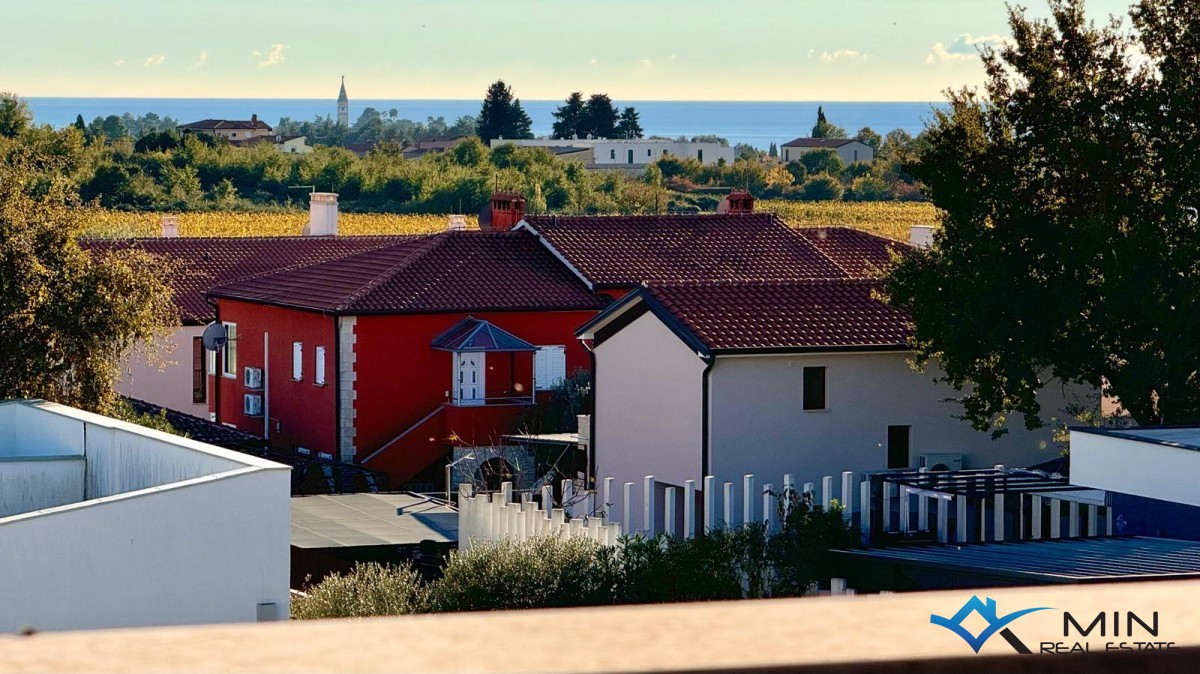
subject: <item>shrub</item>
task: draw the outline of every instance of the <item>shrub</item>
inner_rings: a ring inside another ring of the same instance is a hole
[[[357,564],[347,575],[335,574],[327,577],[311,589],[306,597],[297,598],[291,602],[291,614],[294,619],[311,619],[361,617],[410,614],[426,611],[428,592],[418,571],[410,566],[388,566],[376,564]]]
[[[835,178],[827,174],[821,174],[810,177],[801,187],[799,193],[800,198],[809,201],[836,201],[842,198],[844,191],[842,184]]]
[[[881,179],[870,175],[866,175],[854,179],[849,190],[846,195],[848,199],[859,201],[879,201],[887,199],[890,194],[890,187]]]
[[[617,593],[619,602],[634,603],[699,601],[738,599],[748,596],[762,596],[765,531],[761,525],[729,530],[717,530],[692,539],[679,539],[660,534],[653,538],[635,536],[626,538],[620,557],[621,574]]]
[[[430,608],[435,611],[471,611],[596,605],[612,603],[617,577],[616,559],[613,550],[586,539],[561,539],[543,536],[523,543],[505,541],[472,547],[465,552],[453,552],[444,569],[443,577],[430,585]]]
[[[844,521],[842,507],[835,501],[828,510],[816,505],[812,494],[787,490],[777,496],[777,520],[780,524],[779,531],[770,538],[766,551],[772,571],[770,584],[772,596],[798,596],[806,593],[812,585],[835,575],[828,553],[830,549],[859,547],[859,537],[856,529]]]
[[[805,167],[808,175],[821,173],[840,174],[846,165],[835,150],[824,148],[809,151],[801,155],[799,162]]]

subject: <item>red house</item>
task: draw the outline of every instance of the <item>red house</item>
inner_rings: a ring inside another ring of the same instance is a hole
[[[453,445],[486,445],[518,429],[519,422],[543,393],[576,368],[588,368],[588,356],[572,332],[606,305],[528,232],[469,232],[419,236],[320,264],[273,272],[212,289],[207,296],[217,304],[217,320],[227,326],[228,344],[218,353],[211,407],[218,421],[265,436],[273,446],[333,457],[390,473],[394,486],[409,482],[442,458]]]

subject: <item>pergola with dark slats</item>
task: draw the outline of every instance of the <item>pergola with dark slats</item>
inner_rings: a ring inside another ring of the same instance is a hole
[[[990,468],[986,469],[948,471],[908,471],[881,473],[871,476],[873,480],[878,480],[915,489],[940,492],[949,494],[981,497],[1004,493],[1033,493],[1087,490],[1091,488],[1070,484],[1067,478],[1060,475],[1025,469]]]

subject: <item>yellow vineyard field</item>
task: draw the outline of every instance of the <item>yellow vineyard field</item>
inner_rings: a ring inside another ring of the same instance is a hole
[[[776,200],[763,200],[756,203],[757,210],[775,213],[793,226],[850,226],[898,239],[908,239],[908,227],[915,224],[937,224],[940,218],[932,204],[913,202],[799,202]],[[223,237],[300,235],[308,219],[306,211],[289,212],[208,212],[179,214],[180,235],[189,237],[206,236]],[[363,214],[342,212],[339,217],[339,231],[346,235],[431,233],[445,230],[448,220],[447,216],[430,214]],[[159,236],[162,213],[133,213],[97,210],[88,213],[88,236],[118,238]],[[467,216],[468,227],[477,227],[476,216]]]
[[[899,240],[908,240],[910,225],[940,225],[940,215],[932,204],[925,202],[803,202],[776,200],[761,200],[755,203],[756,210],[773,212],[795,227],[818,226],[849,226]]]
[[[308,219],[308,213],[303,211],[289,212],[200,212],[175,214],[179,219],[180,236],[188,237],[232,237],[300,235]],[[449,221],[446,215],[380,214],[343,213],[339,215],[339,233],[349,235],[388,234],[422,234],[445,230]],[[89,236],[111,238],[140,237],[152,237],[160,235],[162,213],[137,213],[106,211],[97,211],[88,214],[89,227],[87,232]],[[467,216],[468,227],[477,227],[475,216]]]

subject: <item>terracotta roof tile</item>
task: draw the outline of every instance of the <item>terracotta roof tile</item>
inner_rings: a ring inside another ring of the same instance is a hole
[[[645,291],[711,350],[783,350],[792,349],[905,347],[909,333],[907,315],[873,297],[880,284],[867,280],[811,280],[807,281],[649,284]]]
[[[862,142],[855,139],[806,138],[797,138],[785,143],[780,147],[828,148],[833,149],[838,148],[853,142]]]
[[[310,265],[417,238],[410,236],[339,236],[335,237],[200,237],[81,240],[80,244],[87,250],[95,252],[113,249],[136,247],[153,254],[164,255],[182,263],[183,269],[173,281],[175,300],[185,324],[201,324],[213,321],[216,314],[204,297],[209,288],[281,269],[302,265]]]
[[[848,227],[804,227],[794,231],[843,270],[849,278],[877,278],[892,265],[893,252],[905,255],[913,249],[910,244],[886,238]]]
[[[604,304],[527,232],[467,232],[443,233],[419,237],[325,263],[268,274],[212,289],[210,296],[260,302],[282,306],[349,315],[465,311],[562,310],[603,308]]]
[[[586,278],[598,288],[633,287],[644,281],[734,281],[844,278],[847,272],[771,213],[719,215],[559,216],[550,215],[526,216],[525,221]]]

